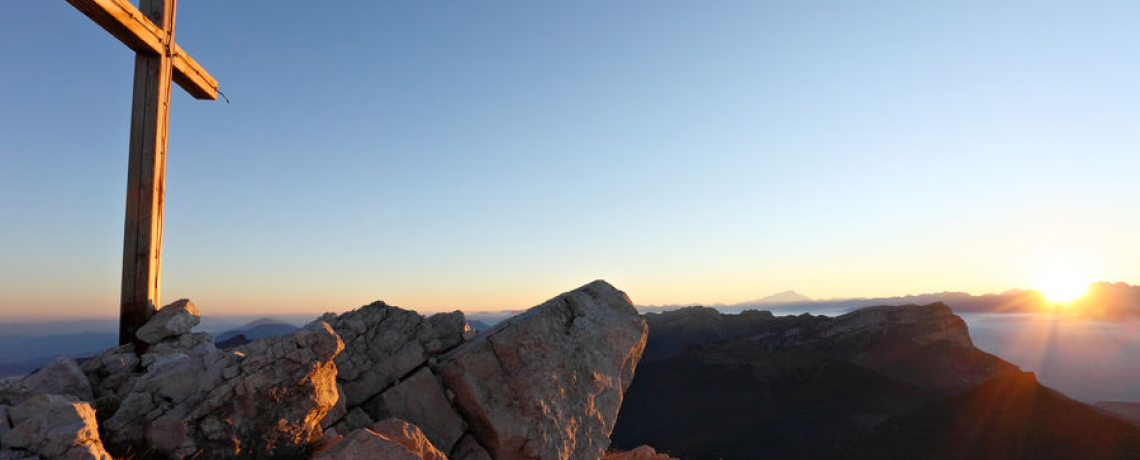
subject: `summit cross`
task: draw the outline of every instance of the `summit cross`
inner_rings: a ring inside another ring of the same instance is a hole
[[[218,83],[174,41],[176,0],[141,0],[138,9],[127,0],[66,0],[73,6],[136,52],[130,131],[128,176],[120,312],[119,344],[137,343],[136,332],[154,313],[160,301],[162,226],[171,82],[176,83],[197,99],[216,100]]]

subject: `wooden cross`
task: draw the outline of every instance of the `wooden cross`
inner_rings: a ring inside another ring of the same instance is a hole
[[[140,0],[140,8],[135,8],[128,0],[66,0],[136,52],[133,97],[131,116],[121,299],[119,344],[137,342],[135,333],[154,313],[160,301],[162,227],[171,81],[175,82],[197,99],[216,100],[218,82],[174,42],[176,0]]]

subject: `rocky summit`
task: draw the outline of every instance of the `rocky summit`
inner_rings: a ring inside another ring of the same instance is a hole
[[[233,349],[219,349],[209,334],[191,332],[200,320],[197,307],[185,298],[162,308],[138,333],[145,350],[128,345],[110,349],[79,364],[65,357],[28,376],[0,380],[0,459],[315,459],[328,460],[388,459],[454,460],[599,459],[606,452],[614,423],[645,346],[646,326],[625,294],[600,280],[558,296],[476,336],[460,312],[424,316],[379,302],[339,315],[328,314],[289,334],[257,340]],[[668,458],[646,449],[637,451],[637,458]]]

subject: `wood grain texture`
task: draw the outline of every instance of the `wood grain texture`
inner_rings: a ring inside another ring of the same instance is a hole
[[[139,347],[135,332],[153,315],[160,303],[161,293],[161,252],[170,91],[173,71],[172,59],[165,53],[137,53],[136,58],[131,123],[126,212],[125,219],[119,341],[123,344],[133,342]],[[176,0],[142,0],[142,9],[149,17],[159,19],[167,42],[172,42]]]
[[[165,185],[171,85],[175,82],[196,98],[215,100],[218,94],[218,82],[174,41],[177,0],[141,0],[137,9],[127,0],[67,0],[76,8],[136,52],[131,118],[126,209],[124,224],[123,262],[120,313],[120,344],[135,343],[140,351],[146,346],[137,340],[136,331],[151,318],[160,304],[161,294],[161,262]]]
[[[196,99],[211,100],[216,100],[218,95],[218,81],[212,76],[175,42],[173,54],[174,81]]]
[[[140,53],[166,54],[166,33],[140,10],[126,0],[66,0],[72,5],[133,50]],[[174,81],[195,98],[213,100],[217,98],[218,82],[183,49],[176,42],[171,52],[174,58]]]

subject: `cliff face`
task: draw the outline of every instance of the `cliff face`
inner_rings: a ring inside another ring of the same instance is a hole
[[[209,334],[190,332],[200,319],[196,306],[184,299],[162,308],[138,335],[149,346],[140,351],[129,345],[112,349],[85,361],[81,367],[66,357],[25,378],[0,380],[0,459],[108,459],[115,457],[142,459],[254,459],[309,458],[314,449],[320,460],[383,458],[435,460],[597,459],[605,452],[617,413],[645,345],[646,327],[626,295],[604,282],[597,281],[563,294],[475,337],[460,312],[426,317],[378,302],[341,315],[327,315],[290,334],[255,341],[231,350],[218,350]]]
[[[614,446],[625,450],[644,443],[676,457],[697,460],[767,458],[800,459],[827,458],[873,458],[891,451],[903,458],[952,458],[931,444],[906,444],[906,440],[925,432],[937,438],[939,431],[916,430],[907,437],[887,437],[881,429],[947,400],[941,414],[955,413],[958,419],[985,424],[980,403],[964,404],[950,398],[1011,378],[1054,395],[1016,367],[973,347],[965,322],[942,303],[919,306],[872,307],[833,318],[808,315],[776,317],[762,313],[723,315],[701,307],[645,316],[650,329],[646,357],[630,390],[613,434]],[[996,420],[989,429],[1027,430],[1042,423],[1040,414]],[[1063,407],[1084,414],[1092,409],[1077,403]],[[1043,406],[1057,406],[1062,399],[1045,397],[1039,400]],[[1076,439],[1066,445],[1063,435],[1057,446],[1084,446]],[[1088,417],[1092,426],[1102,425],[1105,418]],[[1000,397],[984,400],[1000,407]],[[1105,458],[1130,458],[1114,452]],[[963,424],[937,429],[965,429]],[[1117,430],[1117,440],[1131,436]],[[1049,434],[1064,435],[1063,429]]]

